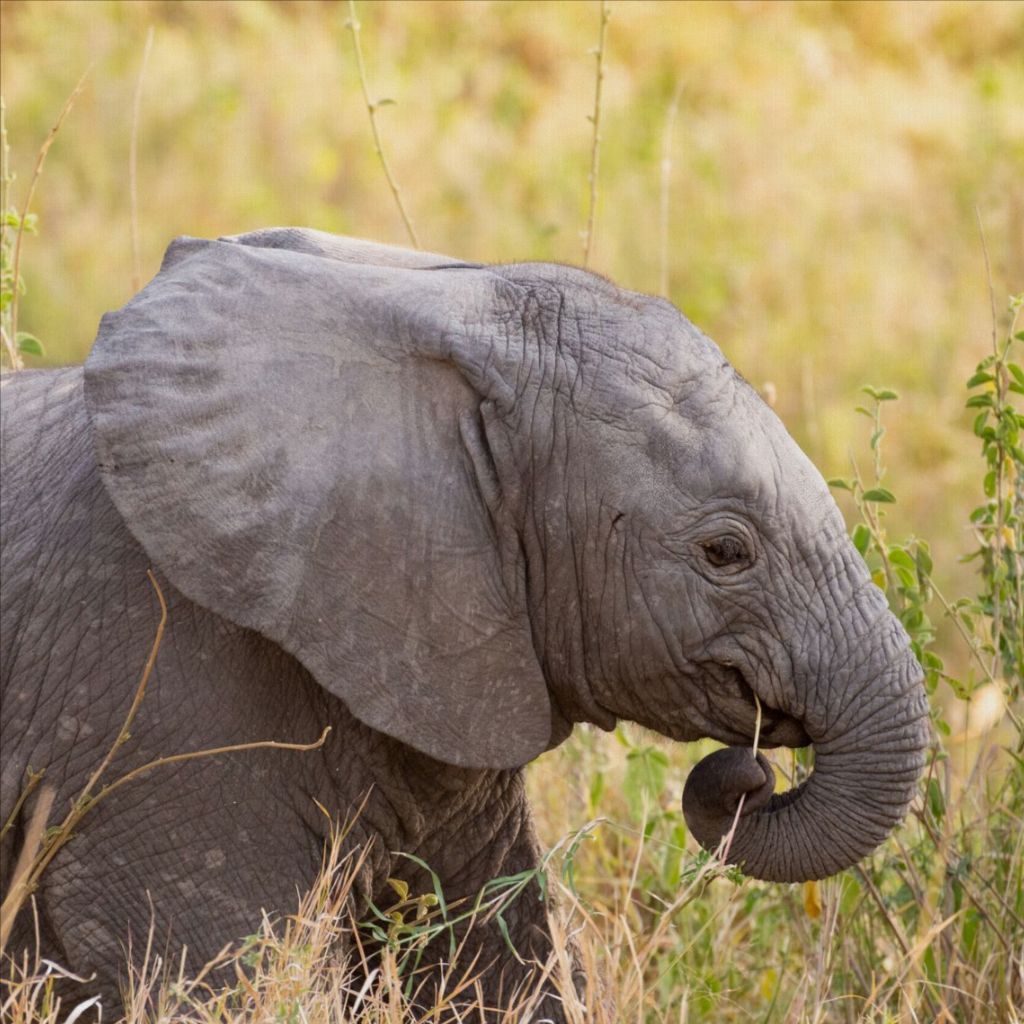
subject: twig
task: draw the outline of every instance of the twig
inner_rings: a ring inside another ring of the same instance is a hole
[[[147,34],[134,93],[129,159],[130,221],[132,253],[132,291],[137,292],[141,286],[140,251],[138,225],[137,170],[137,148],[139,121],[143,81],[153,41],[154,30],[151,25]]]
[[[80,78],[61,110],[56,121],[40,147],[21,213],[15,241],[12,271],[14,286],[11,302],[10,328],[10,343],[17,347],[17,328],[19,295],[18,288],[20,269],[21,250],[26,218],[29,212],[36,185],[41,174],[48,151],[64,121],[84,87],[93,65],[90,65]]]
[[[141,705],[161,644],[168,616],[165,598],[152,570],[147,569],[147,576],[156,594],[161,612],[153,642],[131,704],[119,732],[110,748],[85,785],[76,803],[86,803],[90,801],[92,790],[111,762],[119,749],[130,737],[130,729]]]
[[[598,187],[600,144],[600,125],[602,86],[604,75],[604,56],[607,25],[610,17],[610,6],[608,0],[601,0],[599,38],[598,44],[594,52],[596,59],[596,73],[593,115],[587,115],[593,126],[589,177],[589,211],[584,236],[583,266],[588,268],[594,233]]]
[[[273,749],[304,752],[315,750],[323,746],[332,727],[328,725],[323,730],[318,739],[309,743],[297,743],[271,740],[247,742],[210,748],[161,757],[133,769],[106,786],[89,802],[88,807],[93,806],[105,797],[128,782],[156,768],[196,759],[230,753],[264,749]]]
[[[18,815],[28,798],[42,780],[45,774],[45,770],[34,772],[30,766],[27,772],[28,780],[0,831],[0,841],[13,826],[17,819]]]
[[[14,919],[24,897],[31,868],[37,856],[56,791],[52,786],[46,786],[41,791],[27,828],[23,844],[12,875],[10,888],[0,907],[0,958],[2,956],[12,929]]]
[[[891,915],[873,881],[867,873],[859,865],[855,865],[853,869],[870,894],[880,912],[881,918],[891,932],[905,957],[909,956],[910,948]]]
[[[12,888],[3,902],[4,920],[13,919],[25,897],[35,890],[43,873],[59,851],[67,842],[86,814],[121,786],[156,768],[171,764],[229,753],[259,749],[309,751],[323,746],[331,727],[327,726],[316,741],[308,744],[273,741],[259,741],[228,745],[161,757],[133,769],[106,785],[94,797],[92,791],[118,751],[130,737],[130,728],[140,708],[161,643],[167,619],[167,607],[160,587],[152,571],[146,571],[160,603],[161,615],[152,646],[126,717],[112,745],[85,785],[61,823],[45,833],[41,848],[36,850],[16,890]]]
[[[385,155],[376,121],[376,110],[384,101],[373,102],[370,98],[360,40],[360,24],[357,18],[354,0],[348,0],[349,18],[346,23],[352,35],[358,73],[362,92],[367,109],[376,152],[407,232],[414,248],[421,249],[415,230],[402,201],[399,187],[395,180]]]
[[[722,841],[722,851],[720,857],[721,863],[726,863],[729,851],[735,835],[744,805],[746,793],[740,795],[731,828]],[[756,717],[752,751],[753,756],[756,761],[758,751],[759,737],[762,721],[762,708],[756,692],[753,696],[756,707]]]
[[[128,712],[117,736],[101,762],[91,775],[63,821],[55,830],[53,834],[34,855],[20,891],[16,894],[13,886],[4,901],[4,907],[17,895],[17,900],[13,905],[12,918],[24,897],[33,890],[46,867],[70,836],[84,814],[97,801],[92,798],[92,791],[99,779],[109,766],[118,749],[126,742],[130,735],[130,728],[139,710],[162,640],[167,619],[167,606],[160,587],[151,570],[147,570],[147,575],[156,593],[160,605],[161,615],[150,651]]]

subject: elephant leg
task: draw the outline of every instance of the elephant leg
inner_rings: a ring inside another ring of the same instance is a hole
[[[567,1019],[553,984],[541,985],[541,975],[552,959],[553,943],[548,917],[550,906],[535,874],[542,855],[519,777],[507,792],[501,793],[468,821],[451,822],[445,838],[438,837],[416,855],[430,866],[444,894],[451,927],[436,936],[419,956],[409,957],[417,972],[413,982],[416,1006],[427,1010],[446,998],[457,1007],[473,1005],[472,1019],[494,1022],[504,1019],[501,1011],[516,1007],[516,1021],[561,1024]],[[398,858],[394,866],[415,896],[433,891],[434,879],[410,860]],[[477,985],[470,985],[455,999],[445,995],[460,986],[466,977],[479,979],[479,990],[490,1013],[483,1019],[476,1008]],[[396,901],[391,890],[374,903],[381,909]],[[580,979],[575,951],[569,951],[576,978]],[[472,841],[485,833],[490,839],[481,845]],[[489,883],[497,879],[507,880],[495,885]]]
[[[468,911],[480,899],[480,910],[466,927],[456,927],[455,936],[460,945],[456,963],[464,969],[475,963],[474,973],[480,973],[482,990],[487,1004],[496,1010],[509,1006],[518,1006],[523,997],[537,991],[542,971],[550,965],[553,943],[548,915],[551,908],[535,872],[539,863],[540,851],[528,812],[523,814],[520,830],[501,864],[494,869],[492,877],[509,881],[487,887],[466,893],[464,906]],[[531,1001],[536,1010],[532,1016],[516,1019],[561,1022],[565,1018],[553,986],[547,984],[544,999]],[[455,910],[453,917],[462,916]]]

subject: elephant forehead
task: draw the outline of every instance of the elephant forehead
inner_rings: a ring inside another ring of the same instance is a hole
[[[689,399],[669,405],[660,402],[638,403],[623,419],[628,428],[616,434],[618,442],[593,451],[608,484],[620,481],[635,500],[674,514],[677,507],[714,509],[722,501],[758,517],[766,528],[774,523],[791,532],[812,533],[841,524],[837,508],[820,473],[786,431],[780,420],[749,386],[731,371]]]
[[[593,337],[584,336],[580,367],[585,376],[589,369],[593,376],[628,407],[644,407],[650,404],[683,408],[692,420],[716,414],[716,405],[733,401],[736,372],[718,347],[675,309],[652,305],[641,313],[628,316],[620,309],[605,318]]]
[[[544,376],[545,385],[570,390],[575,404],[606,400],[620,410],[651,402],[670,405],[685,401],[695,390],[736,374],[716,344],[666,300],[621,288],[589,272],[561,264],[514,264],[493,269],[496,275],[517,285],[509,300],[530,334],[537,329],[536,367]]]

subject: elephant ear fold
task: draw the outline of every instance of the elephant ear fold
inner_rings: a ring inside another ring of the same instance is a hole
[[[534,652],[521,588],[504,560],[459,429],[489,395],[484,368],[497,279],[487,269],[441,269],[411,253],[408,264],[364,248],[356,261],[277,246],[182,240],[172,246],[157,277],[121,311],[105,316],[85,370],[85,388],[102,478],[126,522],[154,562],[186,597],[244,627],[257,630],[290,652],[361,721],[447,763],[502,768],[521,765],[548,747],[552,713],[542,672]]]
[[[340,262],[400,267],[411,269],[435,269],[453,267],[472,267],[480,269],[482,265],[455,260],[435,253],[411,250],[305,228],[291,227],[272,227],[232,236],[225,236],[220,240],[259,248],[280,249],[333,259]]]

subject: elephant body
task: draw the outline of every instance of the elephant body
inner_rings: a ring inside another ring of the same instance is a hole
[[[709,735],[736,746],[692,777],[685,808],[694,835],[711,848],[728,828],[739,794],[751,794],[730,855],[753,875],[782,881],[825,876],[853,863],[884,839],[912,798],[927,742],[927,706],[907,640],[852,547],[823,482],[771,413],[710,343],[670,306],[570,268],[528,264],[492,269],[290,228],[223,241],[175,243],[155,281],[121,311],[105,318],[87,367],[13,374],[3,380],[3,769],[0,820],[7,820],[32,768],[56,788],[59,817],[112,745],[128,711],[160,617],[151,566],[168,604],[168,625],[141,708],[111,774],[177,753],[270,740],[309,744],[330,724],[325,744],[311,752],[260,748],[170,764],[131,781],[94,808],[46,871],[36,896],[43,954],[90,974],[114,1004],[129,935],[137,955],[153,920],[158,944],[187,945],[195,965],[258,928],[262,913],[287,914],[316,876],[332,826],[361,810],[345,843],[370,850],[354,889],[355,911],[383,902],[389,876],[428,892],[430,879],[400,850],[430,865],[450,902],[539,862],[521,766],[586,721],[607,729],[627,717],[680,741]],[[800,790],[772,798],[765,774],[743,749],[753,734],[755,694],[763,705],[763,746],[815,744],[818,767]],[[494,923],[472,933],[494,1002],[524,975]],[[506,916],[517,951],[542,961],[551,948],[543,902],[523,895]],[[32,802],[3,841],[5,888]],[[10,949],[33,945],[32,920],[21,915]]]
[[[373,897],[381,907],[395,902],[384,880],[403,876],[423,893],[432,889],[411,861],[393,857],[395,848],[421,857],[440,876],[448,899],[474,896],[480,880],[520,871],[535,864],[535,843],[520,770],[466,769],[445,765],[361,723],[281,647],[192,603],[162,578],[169,625],[128,743],[115,761],[115,776],[165,755],[265,740],[307,743],[332,726],[323,748],[304,752],[258,749],[160,767],[119,790],[89,813],[80,831],[49,866],[37,898],[44,953],[82,976],[98,971],[98,986],[114,1003],[127,963],[125,944],[143,948],[152,921],[148,892],[158,899],[156,947],[169,937],[188,948],[194,965],[209,961],[227,943],[258,931],[263,910],[288,914],[317,877],[332,824],[314,800],[343,822],[366,799],[345,842],[351,850],[371,849],[355,888],[361,914]],[[5,578],[19,585],[4,600],[3,784],[1,817],[6,820],[32,767],[58,786],[54,808],[61,817],[113,743],[127,714],[160,617],[156,595],[146,575],[151,562],[126,527],[99,478],[82,392],[82,368],[22,372],[3,380],[4,496],[5,549]],[[3,890],[7,890],[20,836],[18,829],[5,838]],[[24,914],[10,944],[12,951],[34,943],[31,918]],[[522,920],[525,947],[543,951],[530,934],[535,921]],[[75,553],[73,558],[41,558],[50,550]],[[118,622],[118,644],[110,644],[109,622]]]

